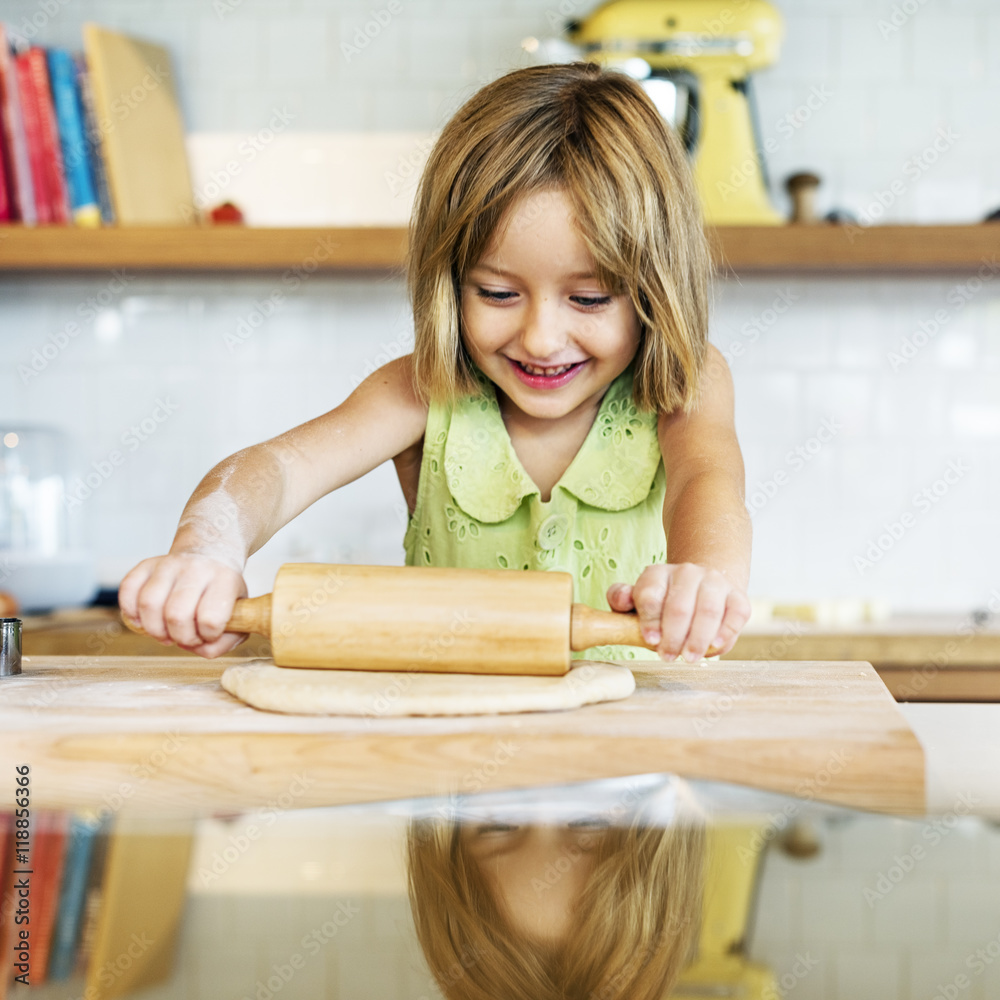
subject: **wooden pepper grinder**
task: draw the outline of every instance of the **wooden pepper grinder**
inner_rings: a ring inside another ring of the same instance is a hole
[[[792,200],[793,206],[793,212],[790,222],[794,224],[815,224],[822,221],[816,216],[815,201],[816,191],[821,181],[816,174],[808,172],[802,172],[789,176],[786,181],[786,188]]]

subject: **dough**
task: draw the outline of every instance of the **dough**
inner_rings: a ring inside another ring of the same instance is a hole
[[[635,681],[629,667],[581,660],[564,676],[552,677],[306,669],[276,667],[271,659],[260,659],[227,668],[220,680],[226,691],[255,708],[295,714],[370,716],[445,716],[494,714],[574,708],[589,703],[625,699],[635,690]]]

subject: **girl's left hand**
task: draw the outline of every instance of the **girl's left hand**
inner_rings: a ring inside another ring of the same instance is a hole
[[[637,610],[644,638],[664,660],[673,660],[682,655],[689,663],[701,659],[711,646],[719,654],[727,653],[734,645],[739,633],[750,617],[751,606],[747,594],[718,571],[690,563],[649,565],[642,573],[634,585],[620,583],[612,585],[606,594],[611,610],[622,612]]]

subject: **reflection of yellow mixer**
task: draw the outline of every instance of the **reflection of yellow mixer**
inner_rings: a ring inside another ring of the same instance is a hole
[[[779,12],[764,0],[611,0],[582,20],[569,24],[569,37],[588,59],[619,68],[639,78],[664,115],[680,132],[691,156],[707,222],[714,224],[776,224],[783,221],[768,200],[763,159],[754,123],[749,74],[776,61],[784,25]]]
[[[768,966],[750,960],[746,954],[746,935],[754,904],[762,851],[768,844],[768,827],[750,825],[714,823],[709,829],[701,930],[695,959],[684,971],[669,1000],[703,1000],[708,997],[747,1000],[772,1000],[780,995],[775,974]]]

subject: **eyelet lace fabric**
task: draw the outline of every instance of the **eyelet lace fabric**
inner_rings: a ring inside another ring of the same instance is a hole
[[[484,379],[482,395],[464,397],[449,405],[432,404],[429,409],[416,505],[404,539],[407,565],[500,569],[556,570],[570,573],[574,580],[574,600],[607,609],[606,591],[613,582],[633,582],[647,565],[667,559],[662,517],[665,480],[659,449],[656,414],[640,412],[633,403],[631,367],[608,387],[591,430],[546,503],[519,461],[503,422],[492,384]],[[651,651],[621,646],[601,646],[573,655],[594,659],[656,658]]]

